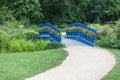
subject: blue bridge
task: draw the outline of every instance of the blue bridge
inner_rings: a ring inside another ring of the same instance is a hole
[[[49,23],[44,23],[46,24],[40,24],[39,27],[39,38],[45,40],[49,40],[55,42],[61,42],[61,33],[60,29],[59,29],[55,26]]]
[[[96,37],[97,31],[94,29],[84,24],[80,23],[76,23],[72,24],[68,24],[66,30],[66,34],[65,38],[76,40],[84,43],[91,46],[95,46]],[[61,33],[60,29],[53,25],[49,23],[43,23],[45,24],[40,24],[39,27],[39,38],[45,40],[49,40],[53,42],[61,42],[62,38],[61,37]]]

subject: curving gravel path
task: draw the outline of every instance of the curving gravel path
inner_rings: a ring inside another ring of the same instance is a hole
[[[113,55],[108,51],[100,48],[91,47],[77,41],[72,40],[68,39],[63,39],[63,41],[62,42],[66,44],[67,48],[64,50],[67,50],[69,55],[65,61],[59,66],[57,67],[40,74],[38,74],[34,76],[27,79],[25,80],[100,80],[112,69],[115,64],[115,59]]]

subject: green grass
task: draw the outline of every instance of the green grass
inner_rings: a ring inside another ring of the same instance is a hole
[[[112,70],[113,71],[109,71],[111,72],[101,80],[120,80],[120,50],[114,49],[109,49],[116,57],[116,64]]]
[[[21,53],[14,53],[4,54],[0,54],[0,80],[24,80],[26,78],[34,75],[45,71],[58,65],[62,63],[62,62],[67,56],[67,52],[62,49],[53,49],[55,50],[50,50],[38,52]]]

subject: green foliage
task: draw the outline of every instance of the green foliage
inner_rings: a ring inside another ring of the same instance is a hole
[[[11,29],[12,28],[19,28],[20,22],[16,20],[12,20],[10,21],[6,21],[4,22],[4,26],[5,26]]]
[[[35,44],[36,46],[36,50],[39,51],[45,49],[45,48],[49,42],[45,42],[41,40],[37,40]]]
[[[116,30],[115,28],[117,39],[120,40],[120,19],[119,21],[117,21],[115,26]]]
[[[55,49],[60,48],[64,48],[66,46],[62,43],[52,42],[48,44],[45,48],[45,50],[48,49]]]
[[[63,29],[67,27],[67,24],[63,23],[63,24],[58,27],[61,28]]]
[[[35,51],[36,50],[35,47],[35,43],[31,41],[27,41],[24,45],[25,47],[25,51],[29,52],[30,51]]]
[[[12,40],[15,39],[17,40],[25,38],[24,37],[24,35],[22,33],[18,32],[19,33],[15,33],[11,34],[9,38]]]
[[[9,42],[9,52],[22,52],[22,48],[19,43],[18,41],[14,40],[13,40]]]
[[[120,40],[115,40],[114,43],[115,44],[111,47],[113,48],[120,49]]]
[[[119,35],[120,29],[119,31],[120,27],[120,22],[118,21],[117,21],[113,24],[104,24],[106,25],[95,24],[89,25],[91,26],[95,28],[96,28],[97,32],[97,42],[96,43],[98,46],[110,48],[115,48],[120,49],[120,43],[119,45],[120,41],[120,33]]]
[[[44,16],[44,21],[47,21],[48,23],[48,21],[54,24],[59,24],[63,22],[64,22],[65,17],[66,17],[68,16],[64,16],[68,13],[68,9],[70,5],[69,0],[42,0],[41,3],[42,8]]]
[[[31,40],[29,39],[34,40],[38,39],[38,32],[37,32],[34,30],[28,29],[30,30],[25,30],[25,32],[23,32],[23,34],[27,40]]]
[[[25,28],[29,28],[30,26],[30,20],[29,19],[25,17],[25,18],[22,17],[20,21],[21,24],[24,25]]]
[[[97,39],[101,39],[103,37],[107,36],[111,36],[111,34],[114,34],[114,30],[112,29],[112,25],[110,24],[101,25],[99,24],[91,24],[90,26],[96,29],[97,31]]]
[[[99,23],[106,23],[106,22],[118,20],[120,17],[120,0],[1,0],[0,3],[1,3],[0,8],[0,22],[2,23],[7,20],[13,18],[24,22],[25,20],[23,19],[28,19],[26,20],[31,22],[29,23],[37,23],[37,24],[43,21],[44,22],[50,22],[54,24],[58,25],[66,23],[81,22],[86,23],[84,22]]]
[[[42,8],[41,10],[41,6],[39,0],[31,0],[33,1],[29,0],[16,0],[18,1],[14,1],[11,5],[10,7],[13,9],[14,13],[13,13],[15,17],[19,20],[23,18],[28,18],[31,22],[35,23],[39,23],[42,19],[43,18],[43,14],[41,12]]]
[[[104,37],[99,40],[97,40],[96,44],[100,46],[100,47],[104,47],[111,48],[113,46],[111,40],[111,38],[109,36],[107,37],[108,36]]]
[[[21,39],[17,40],[13,39],[15,40],[11,40],[8,42],[7,40],[7,42],[3,44],[3,43],[2,41],[2,46],[0,46],[2,48],[0,48],[2,53],[3,53],[2,50],[6,50],[6,52],[11,52],[9,53],[16,52],[26,52],[35,51],[39,51],[44,50],[44,49],[47,45],[49,42],[46,42],[41,40],[33,41],[35,42],[28,40],[30,41],[24,40],[26,39]],[[0,42],[1,44],[1,39]]]
[[[9,36],[4,34],[0,31],[0,53],[6,52],[8,49]]]
[[[9,21],[14,19],[13,14],[12,16],[12,12],[9,8],[8,10],[8,7],[4,6],[2,7],[0,7],[0,23],[2,23],[2,25],[5,21]]]

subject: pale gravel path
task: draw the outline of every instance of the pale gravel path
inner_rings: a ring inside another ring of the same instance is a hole
[[[43,73],[38,74],[30,78],[26,79],[27,80],[99,80],[105,76],[113,67],[115,64],[115,59],[113,55],[108,51],[100,48],[91,47],[79,42],[72,40],[67,39],[63,39],[63,44],[64,42],[67,46],[68,47],[64,50],[67,50],[69,53],[69,55],[65,61],[59,66],[55,68],[49,70]]]

